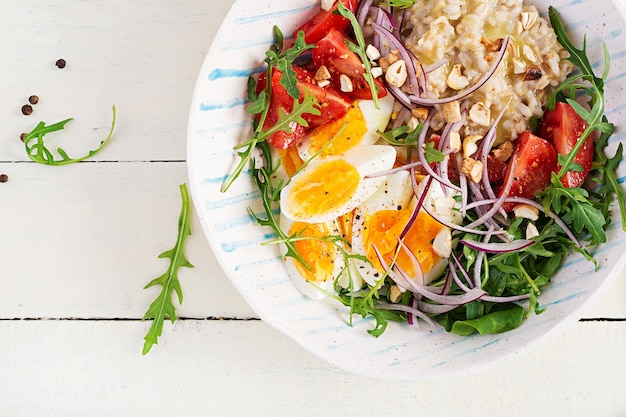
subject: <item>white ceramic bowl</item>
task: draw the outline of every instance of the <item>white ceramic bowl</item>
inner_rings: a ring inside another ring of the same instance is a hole
[[[271,237],[271,231],[258,226],[248,214],[248,206],[260,211],[260,199],[250,176],[243,174],[226,193],[220,193],[220,186],[236,160],[232,147],[249,137],[251,130],[250,118],[245,111],[246,82],[248,74],[262,71],[264,54],[272,40],[272,25],[278,25],[287,36],[319,8],[319,0],[236,0],[216,36],[199,75],[192,103],[188,133],[188,158],[190,190],[205,233],[221,266],[238,290],[261,318],[318,356],[344,370],[383,379],[406,380],[437,380],[462,375],[493,366],[545,340],[549,335],[580,318],[584,310],[621,271],[625,262],[626,237],[616,218],[608,233],[609,241],[595,253],[601,267],[595,272],[592,264],[577,255],[571,255],[540,297],[540,304],[548,309],[541,315],[533,315],[518,329],[504,334],[466,337],[451,335],[440,329],[416,328],[392,322],[380,339],[371,336],[365,331],[373,326],[372,320],[354,317],[354,326],[350,328],[346,309],[331,300],[315,301],[304,298],[290,282],[276,245],[262,246],[258,244]],[[606,88],[607,117],[619,126],[610,143],[611,152],[626,138],[620,124],[626,116],[626,41],[624,17],[610,0],[581,1],[555,0],[552,5],[556,7],[578,46],[586,32],[589,52],[594,63],[601,64],[602,42],[606,42],[612,58],[612,67]],[[539,10],[546,13],[548,2],[534,1]],[[619,176],[623,182],[626,168],[622,163]]]

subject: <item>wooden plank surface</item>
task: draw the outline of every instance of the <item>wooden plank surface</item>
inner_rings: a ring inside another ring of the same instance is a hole
[[[233,0],[135,0],[22,2],[5,0],[0,3],[0,36],[5,63],[0,67],[0,172],[10,176],[0,189],[0,416],[259,416],[504,415],[626,416],[626,399],[621,378],[626,370],[626,274],[622,274],[585,314],[586,321],[578,322],[535,350],[497,368],[457,380],[428,383],[384,382],[347,374],[325,363],[258,319],[220,269],[194,216],[186,254],[196,268],[180,270],[184,299],[177,312],[188,319],[166,325],[161,341],[146,358],[141,356],[142,339],[150,323],[139,321],[158,289],[142,290],[145,284],[162,273],[168,264],[156,256],[174,244],[180,201],[178,185],[187,180],[185,145],[188,113],[195,80],[211,41]],[[51,123],[70,116],[76,119],[53,140],[75,156],[94,147],[108,132],[113,104],[117,106],[118,122],[114,140],[90,162],[62,168],[42,166],[29,162],[18,136],[41,120]],[[41,96],[32,116],[21,115],[20,108],[31,93]],[[66,58],[68,65],[61,71],[53,65],[57,58]]]

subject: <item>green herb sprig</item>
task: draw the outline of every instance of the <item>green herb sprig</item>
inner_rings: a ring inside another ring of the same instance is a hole
[[[173,324],[176,319],[176,314],[175,307],[172,301],[172,292],[176,293],[179,304],[183,302],[183,295],[180,283],[178,277],[178,270],[182,267],[193,268],[193,266],[186,258],[184,252],[184,246],[186,238],[191,235],[190,220],[190,203],[188,191],[186,186],[183,182],[180,187],[182,206],[178,222],[178,233],[176,242],[173,248],[160,254],[158,258],[170,258],[170,263],[166,272],[159,277],[149,282],[144,288],[145,289],[158,285],[161,285],[161,291],[157,297],[151,304],[143,317],[143,320],[153,319],[152,324],[144,339],[144,344],[142,354],[145,355],[150,351],[153,345],[158,343],[158,339],[161,335],[164,321],[168,317]]]
[[[252,137],[235,148],[244,150],[236,152],[239,157],[238,164],[222,185],[221,192],[227,191],[234,182],[249,165],[256,146],[278,131],[292,132],[293,123],[308,127],[308,122],[303,118],[303,114],[321,115],[319,104],[311,92],[305,91],[302,98],[300,91],[297,87],[297,80],[295,72],[292,67],[293,61],[305,51],[315,46],[305,42],[303,31],[298,33],[293,46],[283,52],[283,35],[279,28],[275,26],[274,30],[275,42],[266,53],[266,88],[256,96],[255,91],[256,82],[251,76],[248,81],[248,99],[252,102],[247,109],[248,115],[260,114],[259,121],[255,125]],[[292,110],[289,114],[280,108],[278,121],[270,129],[264,130],[264,126],[270,106],[270,98],[272,94],[272,74],[275,69],[281,71],[280,83],[294,100],[294,105]]]
[[[44,136],[49,133],[63,130],[66,124],[73,120],[73,118],[69,118],[51,125],[46,125],[43,121],[38,123],[36,127],[24,138],[24,143],[27,154],[31,160],[37,163],[56,166],[66,165],[82,161],[98,153],[109,141],[112,137],[116,121],[116,109],[113,105],[112,110],[113,115],[110,130],[106,138],[102,140],[97,148],[89,151],[86,155],[78,158],[73,158],[69,157],[66,151],[60,147],[56,150],[62,159],[56,159],[52,151],[50,151],[44,142]]]
[[[575,146],[567,155],[559,155],[560,171],[552,174],[550,187],[540,195],[547,210],[552,207],[558,215],[571,220],[570,223],[576,233],[589,235],[590,244],[604,243],[607,239],[605,230],[610,221],[608,204],[613,197],[617,197],[622,220],[622,227],[626,231],[626,209],[624,201],[624,192],[617,180],[615,171],[622,157],[622,146],[618,147],[615,157],[607,158],[604,153],[608,140],[614,130],[614,125],[608,121],[604,115],[604,88],[610,65],[610,57],[605,44],[603,49],[604,59],[604,68],[600,77],[596,75],[588,57],[585,37],[582,48],[578,49],[569,38],[555,8],[549,7],[549,17],[559,42],[570,55],[567,59],[581,71],[568,77],[556,90],[548,100],[547,107],[553,109],[556,101],[563,100],[570,104],[573,108],[588,125]],[[600,137],[596,142],[594,158],[592,169],[595,175],[594,180],[600,183],[600,195],[579,187],[569,188],[562,185],[561,178],[570,170],[580,170],[580,166],[574,160],[585,141],[594,132],[600,132]],[[575,100],[581,92],[589,98],[588,103],[589,110]]]

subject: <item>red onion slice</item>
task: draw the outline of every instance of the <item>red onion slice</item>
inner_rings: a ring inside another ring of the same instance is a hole
[[[463,239],[460,239],[459,243],[482,252],[491,253],[508,253],[518,251],[526,248],[536,243],[532,240],[528,239],[520,239],[508,242],[481,242]]]

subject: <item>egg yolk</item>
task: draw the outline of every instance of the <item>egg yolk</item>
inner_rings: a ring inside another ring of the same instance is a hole
[[[278,153],[280,157],[282,166],[284,167],[285,171],[289,177],[292,177],[296,172],[303,164],[303,162],[298,153],[296,148],[292,147],[285,149],[277,149]]]
[[[287,203],[293,215],[297,218],[305,218],[312,215],[320,215],[337,211],[354,196],[359,184],[360,175],[355,167],[343,160],[338,159],[324,162],[306,174],[298,177],[293,183],[292,188],[287,198]]]
[[[335,253],[333,244],[322,240],[312,239],[296,240],[294,244],[297,251],[303,259],[310,269],[295,258],[291,258],[297,270],[307,281],[316,282],[322,282],[332,278],[334,269]],[[323,224],[314,224],[299,222],[295,222],[290,229],[289,234],[304,237],[308,237],[321,238],[329,235],[328,228]]]
[[[330,141],[334,141],[322,152],[322,155],[339,155],[352,148],[360,144],[361,140],[367,131],[366,121],[357,103],[355,103],[350,108],[344,117],[333,122],[319,126],[312,131],[308,148],[309,154],[314,154],[320,150]]]
[[[382,210],[372,214],[365,221],[363,236],[367,257],[380,272],[384,271],[373,248],[375,246],[389,265],[395,257],[399,237],[408,222],[412,213],[408,208],[403,210]],[[432,246],[432,242],[443,226],[426,213],[421,210],[404,238],[404,242],[418,260],[424,273],[428,273],[440,258]],[[410,276],[414,276],[415,272],[410,256],[405,250],[400,250],[396,259],[396,264]]]

